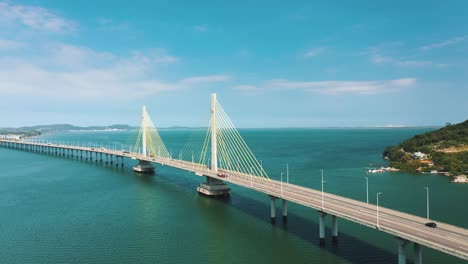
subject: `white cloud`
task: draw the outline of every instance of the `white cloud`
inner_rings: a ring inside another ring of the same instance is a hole
[[[387,92],[393,92],[402,89],[414,86],[416,83],[416,79],[412,78],[403,78],[401,79],[388,80],[366,81],[322,81],[300,82],[281,79],[267,81],[265,84],[268,87],[280,89],[292,89],[301,90],[323,94],[331,95],[350,94],[369,95]]]
[[[210,75],[206,76],[199,76],[186,78],[180,81],[182,82],[179,83],[184,84],[190,85],[193,84],[198,84],[211,83],[222,82],[227,81],[231,79],[231,77],[227,75]]]
[[[64,19],[48,10],[44,8],[35,6],[17,5],[11,4],[7,2],[0,2],[0,22],[7,23],[19,23],[35,30],[46,31],[44,32],[63,33],[73,31],[75,27],[75,23],[71,21]]]
[[[9,50],[18,49],[26,46],[27,45],[23,42],[16,41],[3,39],[0,39],[0,50]]]
[[[154,71],[158,70],[160,66],[169,64],[179,60],[162,49],[155,49],[147,51],[135,51],[129,56],[124,57],[109,53],[96,51],[86,48],[62,44],[58,44],[46,50],[44,57],[34,59],[28,58],[0,58],[0,94],[8,94],[18,96],[41,96],[72,100],[108,98],[132,98],[145,96],[167,91],[175,91],[200,87],[203,85],[219,83],[229,80],[229,75],[214,75],[187,77],[178,80],[168,81],[155,77]]]
[[[208,26],[206,25],[196,25],[192,28],[197,32],[199,32],[203,33],[208,31]]]
[[[315,57],[323,53],[324,49],[325,48],[314,48],[309,50],[304,54],[304,58],[308,58]]]
[[[255,95],[262,94],[264,91],[264,89],[260,87],[253,85],[237,85],[232,88],[233,90],[238,91],[244,94],[249,95]]]
[[[413,68],[434,67],[439,68],[443,68],[449,66],[446,64],[438,63],[432,62],[434,61],[414,60],[400,59],[388,56],[383,56],[376,53],[372,56],[372,61],[376,64],[390,64],[395,66]]]
[[[446,40],[446,41],[435,43],[427,45],[420,47],[421,50],[425,50],[425,51],[434,49],[441,48],[446,46],[453,45],[466,40],[468,39],[468,35],[464,35],[466,36],[461,36]]]

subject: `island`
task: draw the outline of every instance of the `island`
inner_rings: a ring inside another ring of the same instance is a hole
[[[468,179],[466,175],[468,174],[468,120],[458,124],[453,124],[447,123],[446,126],[434,131],[423,133],[406,140],[395,146],[390,146],[385,149],[383,153],[383,158],[390,161],[390,167],[406,172],[429,173],[435,173],[453,177],[453,182],[467,183]]]

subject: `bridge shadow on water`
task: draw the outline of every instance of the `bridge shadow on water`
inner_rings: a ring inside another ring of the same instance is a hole
[[[268,198],[263,201],[257,200],[235,192],[230,195],[236,196],[237,203],[233,203],[231,198],[214,198],[220,202],[237,209],[254,217],[283,231],[296,236],[303,240],[308,242],[339,257],[343,258],[352,263],[395,263],[397,259],[396,244],[395,245],[395,252],[389,252],[370,243],[359,239],[351,235],[346,234],[342,232],[338,234],[338,241],[332,241],[331,232],[331,228],[326,227],[325,234],[326,232],[325,244],[320,244],[319,233],[319,226],[317,222],[312,221],[313,217],[319,218],[319,213],[310,208],[301,206],[302,210],[310,210],[310,217],[306,218],[302,215],[296,214],[288,208],[288,215],[286,219],[282,217],[281,210],[281,201],[279,198],[276,204],[277,212],[277,217],[273,223],[270,218],[270,198],[265,195]],[[339,218],[339,222],[347,221]],[[327,221],[330,221],[330,216],[327,216]],[[208,199],[214,199],[209,197],[205,197]],[[390,235],[388,239],[393,239]],[[369,227],[361,226],[366,229]],[[409,261],[406,263],[413,263]]]
[[[275,223],[272,223],[270,217],[270,198],[266,195],[263,201],[257,200],[242,194],[243,191],[235,192],[243,187],[235,187],[230,197],[218,198],[208,197],[200,195],[202,199],[210,199],[241,211],[265,223],[290,234],[292,234],[314,246],[320,246],[321,250],[325,250],[352,263],[395,263],[397,258],[396,245],[395,246],[395,252],[389,252],[372,244],[342,232],[338,234],[338,242],[332,242],[331,233],[331,229],[326,226],[326,240],[325,245],[320,245],[319,234],[319,225],[311,219],[314,217],[318,218],[319,214],[310,208],[295,206],[301,208],[301,210],[310,210],[310,217],[305,217],[295,213],[289,207],[287,220],[281,217],[281,199],[277,200],[277,217]],[[73,160],[93,166],[106,167],[121,175],[134,176],[142,183],[150,187],[156,183],[153,175],[138,175],[131,170],[131,163],[127,158],[123,168],[114,164],[94,160],[92,161],[76,157],[58,156],[53,154],[43,153],[41,154],[69,160]],[[196,188],[199,182],[185,175],[178,175],[174,178],[175,174],[186,174],[172,170],[168,171],[164,170],[160,176],[165,179],[157,181],[157,187],[160,188],[166,185],[165,191],[196,192]],[[340,218],[339,222],[346,221]],[[388,239],[393,239],[390,235]],[[291,201],[287,204],[291,205]],[[362,228],[369,228],[362,226]]]
[[[281,211],[281,199],[277,200],[277,217],[275,223],[272,223],[270,217],[270,198],[265,194],[265,200],[258,200],[250,197],[243,193],[242,187],[236,187],[232,189],[231,197],[223,197],[215,198],[198,194],[200,199],[209,199],[215,202],[223,204],[252,216],[268,225],[293,235],[311,244],[334,255],[352,263],[395,263],[397,259],[397,246],[395,242],[395,252],[390,252],[379,247],[373,244],[343,232],[339,233],[337,242],[332,242],[331,232],[331,228],[326,227],[326,241],[324,245],[320,245],[319,234],[319,227],[318,223],[313,221],[313,217],[319,218],[319,213],[309,208],[298,205],[290,206],[292,202],[289,202],[288,215],[287,219],[282,218]],[[153,185],[157,181],[158,188],[166,189],[167,192],[177,191],[189,196],[197,196],[196,191],[199,182],[184,175],[178,175],[174,179],[175,173],[164,170],[163,175],[150,176],[144,175],[137,178],[144,184]],[[310,216],[305,216],[295,213],[290,209],[310,210]],[[377,230],[368,230],[365,232],[376,232],[372,235],[379,235]],[[385,234],[389,240],[393,240],[393,237]],[[345,219],[338,219],[339,223],[345,222]],[[162,178],[156,181],[153,177]],[[364,229],[369,229],[368,227],[359,226]],[[330,221],[330,216],[328,216],[326,221]],[[408,257],[408,263],[412,263]],[[408,252],[411,248],[408,246]]]

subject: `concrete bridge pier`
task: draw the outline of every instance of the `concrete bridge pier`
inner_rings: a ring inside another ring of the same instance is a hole
[[[422,254],[421,245],[415,242],[414,243],[414,264],[422,264]]]
[[[287,204],[287,200],[283,199],[282,200],[282,211],[283,221],[286,222],[287,222],[287,217],[288,211]]]
[[[406,245],[407,245],[409,241],[405,239],[398,237],[396,237],[397,242],[398,246],[398,264],[406,264]]]
[[[327,214],[325,212],[321,211],[319,211],[319,240],[320,246],[321,246],[325,245],[325,218]]]
[[[337,217],[336,215],[332,215],[332,241],[335,243],[339,242],[338,241],[338,228]]]
[[[271,217],[271,222],[274,223],[276,222],[276,200],[277,198],[273,196],[270,196],[271,200],[271,215],[270,213]]]
[[[206,176],[206,181],[205,183],[201,183],[200,186],[197,187],[197,191],[202,194],[209,196],[229,196],[230,194],[230,190],[231,190],[227,184],[226,184],[221,180]]]
[[[152,174],[155,172],[155,168],[154,167],[150,162],[143,160],[138,160],[139,162],[139,164],[133,167],[133,170],[136,172],[141,173]],[[106,162],[107,164],[107,161]]]

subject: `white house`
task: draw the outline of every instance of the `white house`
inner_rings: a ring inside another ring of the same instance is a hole
[[[412,155],[413,158],[416,159],[424,159],[428,156],[427,155],[419,151],[418,152],[414,152]]]

